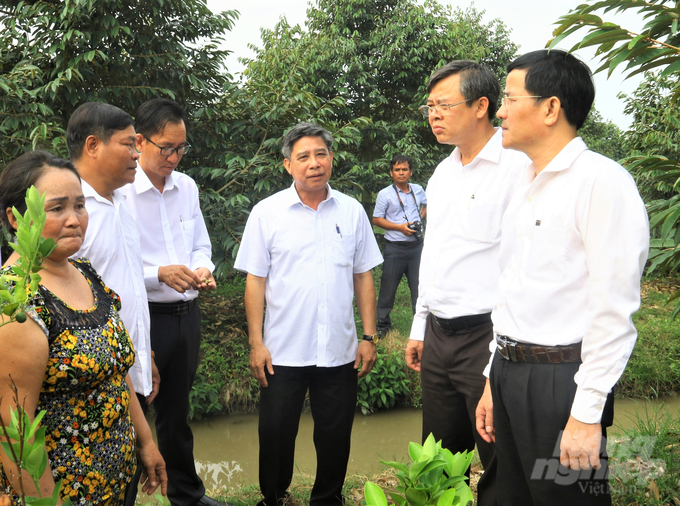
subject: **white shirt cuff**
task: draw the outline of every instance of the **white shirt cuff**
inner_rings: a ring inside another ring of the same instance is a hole
[[[413,319],[410,335],[410,339],[418,341],[424,341],[425,332],[427,323],[426,317],[427,313],[423,314],[425,315],[416,314]]]
[[[150,266],[148,267],[144,267],[144,276],[145,286],[147,291],[160,289],[160,282],[158,276],[159,266]]]
[[[583,423],[595,424],[601,422],[602,414],[606,401],[607,395],[602,393],[587,389],[577,388],[571,411],[571,415],[577,420]]]

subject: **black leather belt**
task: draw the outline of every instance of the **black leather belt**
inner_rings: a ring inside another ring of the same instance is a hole
[[[438,317],[432,314],[433,319],[442,332],[451,334],[463,329],[469,330],[471,328],[487,323],[491,322],[491,313],[486,313],[484,314],[463,316],[450,319],[446,319]]]
[[[197,299],[194,299],[190,301],[175,302],[165,303],[149,302],[149,309],[151,314],[170,314],[174,316],[179,316],[187,314],[196,304]]]
[[[518,342],[506,336],[496,335],[496,342],[497,350],[504,359],[515,362],[531,362],[548,364],[571,363],[577,363],[581,362],[581,342],[565,346],[541,346]]]
[[[422,239],[418,239],[414,241],[392,241],[386,240],[385,242],[390,245],[402,248],[414,248],[418,246],[422,246],[423,245],[423,241]]]

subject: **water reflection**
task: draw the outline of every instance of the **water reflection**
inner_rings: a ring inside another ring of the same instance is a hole
[[[206,420],[192,423],[195,440],[195,451],[198,471],[205,483],[206,489],[239,488],[244,485],[258,483],[258,456],[257,415],[230,415],[210,418]],[[371,416],[356,415],[352,437],[352,448],[348,469],[349,474],[373,475],[385,470],[379,460],[406,460],[409,441],[419,441],[421,437],[421,411],[412,408],[379,412]],[[663,411],[669,411],[677,415],[680,409],[680,397],[653,401],[617,399],[615,403],[615,426],[609,431],[611,435],[621,434],[623,430],[634,426],[638,417],[645,419],[653,416],[663,403]],[[316,459],[312,438],[313,428],[311,413],[307,412],[302,415],[296,446],[296,475],[302,474],[315,475]]]

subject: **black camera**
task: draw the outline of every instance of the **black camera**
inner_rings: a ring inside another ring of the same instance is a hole
[[[414,231],[414,232],[413,236],[417,239],[415,240],[421,240],[423,237],[423,229],[422,222],[420,221],[416,221],[406,226],[410,229]]]

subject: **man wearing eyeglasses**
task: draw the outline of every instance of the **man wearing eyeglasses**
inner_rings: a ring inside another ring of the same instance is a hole
[[[421,259],[419,293],[416,312],[406,350],[407,365],[421,374],[423,401],[423,440],[431,431],[451,452],[472,451],[476,445],[485,472],[478,484],[478,505],[496,506],[494,445],[483,440],[475,429],[475,408],[486,384],[483,372],[488,360],[488,348],[493,339],[490,314],[496,302],[500,270],[498,266],[501,218],[518,181],[518,174],[528,161],[522,153],[503,149],[500,129],[495,129],[492,123],[500,93],[499,81],[487,68],[474,62],[461,60],[452,62],[435,71],[429,80],[427,105],[420,107],[439,143],[456,146],[451,155],[439,164],[427,186],[428,228]]]
[[[503,104],[497,115],[502,121],[503,145],[526,153],[532,162],[523,172],[520,185],[503,218],[503,242],[499,258],[501,267],[499,301],[493,312],[494,342],[486,389],[477,409],[477,428],[487,441],[496,440],[498,460],[498,498],[502,505],[550,504],[559,505],[611,505],[606,456],[606,428],[613,423],[613,387],[623,371],[638,336],[631,315],[640,307],[640,280],[648,255],[649,231],[646,211],[631,175],[617,163],[589,150],[577,132],[585,121],[596,95],[589,67],[572,55],[560,50],[540,50],[523,55],[509,65]]]
[[[201,317],[197,299],[199,292],[217,288],[212,273],[214,266],[211,260],[211,243],[200,208],[197,185],[188,175],[174,171],[190,147],[187,140],[187,116],[185,111],[172,100],[156,98],[146,102],[138,109],[135,119],[139,155],[137,175],[134,182],[123,189],[140,234],[145,281],[151,318],[151,343],[161,380],[159,392],[154,402],[159,449],[166,460],[168,477],[168,497],[173,505],[217,505],[222,504],[205,495],[205,488],[195,469],[193,451],[193,435],[187,420],[189,411],[189,395],[197,369],[200,345]]]

